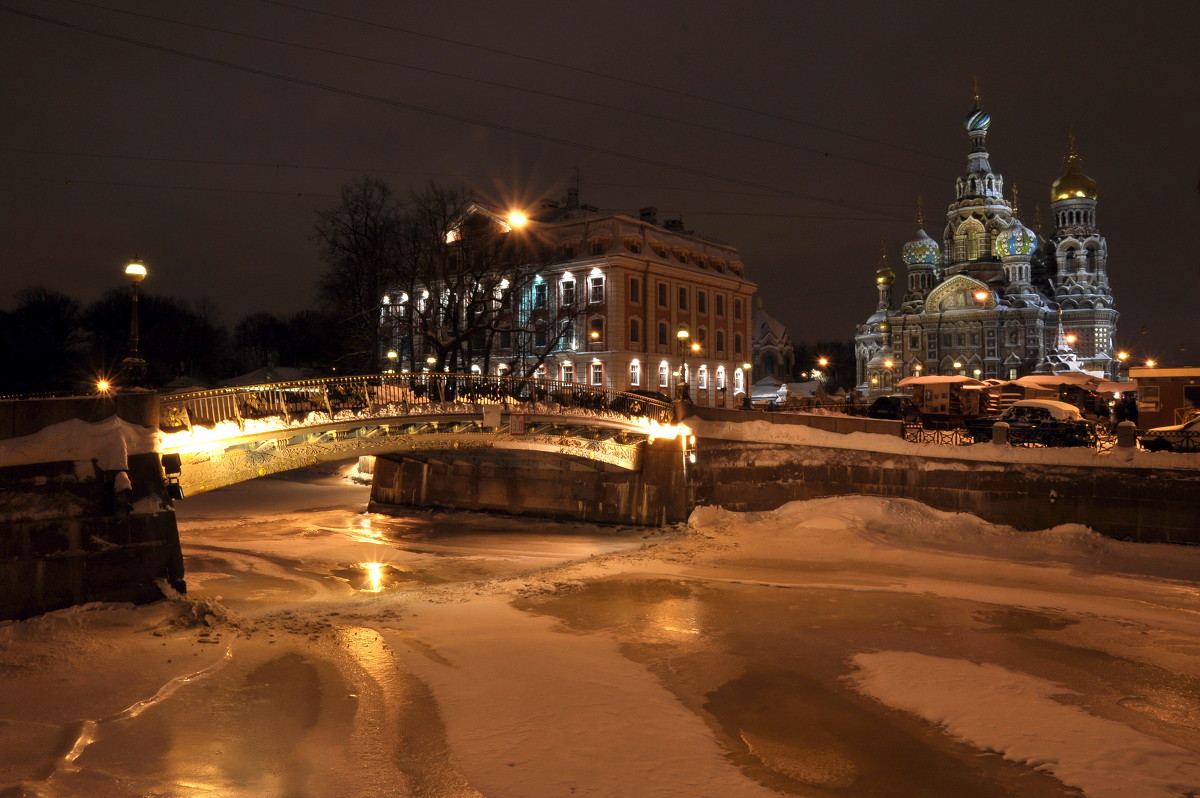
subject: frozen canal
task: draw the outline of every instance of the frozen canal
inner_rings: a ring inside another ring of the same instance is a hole
[[[250,482],[178,503],[190,594],[150,606],[94,605],[0,626],[0,796],[314,796],[486,796],[493,798],[580,796],[1182,796],[1200,793],[1200,550],[1109,541],[1077,526],[1025,534],[901,501],[845,497],[794,504],[773,513],[740,515],[701,509],[688,527],[661,531],[424,513],[405,519],[363,514],[367,489],[329,474]]]

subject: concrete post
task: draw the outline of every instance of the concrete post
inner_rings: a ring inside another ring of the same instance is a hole
[[[1007,422],[998,422],[994,424],[992,432],[992,443],[998,445],[1007,445],[1009,436],[1010,426]]]
[[[1136,438],[1137,427],[1133,422],[1126,420],[1118,423],[1116,428],[1117,438],[1116,444],[1118,448],[1135,448],[1137,443]]]

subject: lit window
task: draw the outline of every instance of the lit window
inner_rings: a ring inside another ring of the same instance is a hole
[[[567,382],[569,383],[574,381],[574,367],[572,363],[567,362],[560,365],[560,378],[562,382]]]
[[[631,362],[629,369],[629,380],[630,386],[635,388],[640,385],[640,363],[636,360]]]
[[[589,303],[600,303],[604,301],[604,294],[605,280],[602,275],[592,275],[588,277],[589,297]]]
[[[602,363],[591,363],[591,385],[596,386],[602,386],[604,383],[604,369]]]
[[[708,367],[705,365],[700,365],[697,371],[698,388],[703,389],[707,389],[708,385]]]
[[[659,382],[659,388],[665,388],[669,386],[669,380],[670,372],[669,365],[665,362],[661,362],[658,370]]]
[[[718,366],[716,370],[715,381],[716,379],[716,389],[720,391],[726,389],[726,372],[724,366]]]

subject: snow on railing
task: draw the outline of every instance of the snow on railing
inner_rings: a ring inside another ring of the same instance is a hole
[[[285,427],[348,420],[434,413],[472,413],[489,404],[530,412],[645,419],[668,425],[673,421],[673,407],[668,401],[598,386],[527,378],[422,372],[315,379],[213,389],[161,396],[160,428],[166,433],[233,422],[242,430],[249,426]]]

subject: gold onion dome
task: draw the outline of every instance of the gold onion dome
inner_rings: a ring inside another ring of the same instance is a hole
[[[1074,134],[1069,135],[1069,145],[1066,172],[1051,185],[1051,202],[1056,201],[1080,198],[1097,199],[1098,195],[1097,183],[1081,171],[1079,164],[1080,159],[1075,150]]]
[[[885,258],[877,270],[875,279],[878,286],[889,286],[893,284],[895,280],[895,273],[887,262]]]

